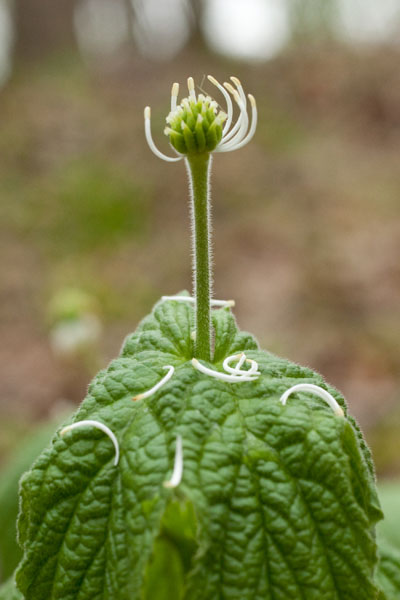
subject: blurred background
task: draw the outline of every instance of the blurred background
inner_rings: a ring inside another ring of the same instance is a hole
[[[182,164],[167,164],[157,159],[146,146],[143,130],[143,106],[151,104],[154,137],[162,150],[169,148],[162,132],[172,83],[193,76],[198,85],[215,94],[204,78],[209,72],[222,81],[235,74],[258,101],[260,122],[253,143],[239,151],[215,156],[213,182],[215,298],[234,298],[239,326],[256,334],[263,348],[316,369],[344,393],[371,446],[380,478],[400,475],[400,202],[400,0],[100,0],[0,0],[0,421],[0,459],[4,465],[32,430],[72,409],[82,400],[92,375],[118,354],[122,341],[161,296],[192,287],[186,175]]]

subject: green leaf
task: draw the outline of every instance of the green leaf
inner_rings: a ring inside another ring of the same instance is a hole
[[[194,315],[189,303],[169,301],[159,303],[124,344],[121,355],[95,378],[73,421],[92,419],[107,425],[118,438],[121,459],[115,468],[112,440],[93,426],[76,429],[60,437],[59,432],[22,481],[19,532],[25,555],[17,573],[17,583],[27,600],[129,600],[153,598],[183,598],[187,600],[281,600],[297,598],[305,600],[374,600],[378,592],[372,576],[377,561],[374,524],[382,516],[377,498],[370,454],[354,421],[348,416],[343,397],[314,372],[259,350],[253,337],[239,331],[229,309],[212,311],[215,331],[215,359],[208,367],[220,372],[226,356],[245,350],[248,357],[256,361],[261,374],[255,381],[230,383],[202,374],[192,366]],[[285,407],[278,401],[283,391],[300,382],[314,383],[328,390],[344,408],[345,417],[338,416],[320,399],[308,393],[293,394]],[[183,439],[183,479],[178,487],[170,490],[162,484],[172,476],[177,436]],[[176,368],[172,378],[150,397],[132,402],[132,398],[150,389],[164,377],[166,364]]]
[[[380,600],[398,600],[400,597],[400,551],[391,545],[381,534],[378,539],[379,553],[379,558],[378,569],[376,578],[381,590]]]
[[[9,578],[14,572],[22,556],[21,548],[17,545],[17,535],[16,524],[19,501],[18,497],[19,481],[24,472],[30,468],[32,461],[32,457],[37,457],[50,440],[55,428],[61,422],[61,416],[55,421],[39,426],[35,431],[19,440],[18,447],[9,458],[6,466],[1,469],[0,476],[0,576],[1,581]],[[66,418],[64,413],[62,419]]]
[[[144,597],[147,600],[169,600],[172,598],[178,600],[183,597],[184,585],[184,572],[180,553],[178,548],[165,537],[161,537],[156,540],[152,558],[148,568]]]

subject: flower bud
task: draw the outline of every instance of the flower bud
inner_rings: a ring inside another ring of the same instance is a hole
[[[173,147],[181,154],[187,154],[211,152],[215,150],[217,146],[221,141],[223,133],[223,125],[227,118],[227,114],[218,109],[217,103],[208,96],[201,94],[196,98],[194,91],[193,79],[189,78],[188,83],[190,95],[182,100],[181,104],[169,113],[166,120],[167,126],[164,131]]]
[[[230,77],[235,87],[226,82],[222,85],[212,76],[208,74],[208,79],[219,91],[223,95],[226,102],[227,112],[220,110],[217,102],[210,97],[200,93],[196,98],[194,82],[192,76],[187,79],[189,95],[177,106],[179,89],[179,83],[173,83],[171,94],[171,110],[166,119],[167,125],[164,131],[178,155],[170,157],[159,150],[153,140],[151,130],[151,109],[147,105],[144,111],[145,136],[150,148],[155,155],[167,162],[176,162],[182,160],[185,155],[192,155],[216,152],[229,152],[243,147],[251,140],[255,133],[257,121],[257,109],[254,97],[248,93],[251,110],[251,121],[249,126],[249,119],[246,96],[238,78]],[[237,120],[233,123],[233,108],[231,96],[239,109]]]

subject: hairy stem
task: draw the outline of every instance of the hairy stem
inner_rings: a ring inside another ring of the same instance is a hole
[[[210,361],[211,351],[211,329],[210,308],[211,286],[210,233],[209,181],[209,174],[211,162],[210,153],[188,155],[187,162],[192,194],[192,214],[193,250],[194,258],[193,262],[194,276],[194,295],[196,299],[195,309],[196,313],[196,330],[195,353],[196,358]]]

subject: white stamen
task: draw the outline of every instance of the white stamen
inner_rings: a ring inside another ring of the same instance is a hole
[[[224,82],[224,86],[230,93],[234,98],[238,104],[241,99],[240,95],[237,90],[235,90],[233,86],[228,82]]]
[[[227,114],[220,110],[218,103],[209,96],[201,93],[197,96],[201,106],[200,112],[203,116],[207,110],[213,111],[217,119],[216,123],[222,127],[222,139],[214,151],[221,152],[228,152],[241,148],[251,140],[255,133],[257,122],[257,109],[255,100],[252,95],[248,95],[252,110],[250,128],[249,124],[249,116],[247,112],[247,99],[240,81],[237,77],[230,76],[230,78],[235,87],[231,83],[225,82],[221,85],[213,76],[207,75],[208,79],[223,95],[227,105]],[[181,104],[177,107],[177,101],[179,90],[179,83],[173,83],[171,91],[171,110],[166,119],[167,123],[176,123],[184,111],[192,115],[191,102],[197,103],[193,77],[189,77],[187,81],[189,96],[182,99]],[[145,130],[146,138],[150,148],[157,157],[169,162],[176,162],[185,157],[175,150],[177,157],[167,156],[156,147],[151,134],[150,107],[145,107]],[[239,114],[233,126],[233,107],[231,97],[232,95],[239,108]],[[168,136],[172,135],[174,130],[168,127],[163,131]],[[188,127],[182,120],[181,127]]]
[[[170,380],[175,370],[173,366],[168,365],[163,367],[163,369],[167,369],[169,370],[167,374],[155,385],[151,389],[132,398],[133,401],[137,401],[146,398],[150,397],[152,395],[166,383]]]
[[[233,108],[232,103],[230,96],[222,85],[212,76],[208,75],[209,81],[218,88],[223,95],[225,99],[227,106],[227,119],[223,129],[222,135],[224,136],[227,131],[228,131],[232,121],[233,112]]]
[[[249,375],[237,375],[222,373],[209,368],[200,363],[197,359],[193,358],[192,360],[192,364],[194,368],[205,374],[220,380],[230,382],[235,382],[254,381],[259,376]]]
[[[177,99],[179,92],[179,83],[175,83],[172,85],[171,94],[171,112],[175,111],[177,106]]]
[[[171,300],[176,301],[187,302],[195,304],[196,300],[194,297],[188,296],[171,295],[173,296],[164,295],[166,296],[162,296],[162,301],[166,301]],[[235,307],[235,300],[224,300],[210,299],[210,306],[229,307]]]
[[[223,363],[223,368],[226,372],[237,375],[246,359],[246,357],[244,353],[239,354],[226,357]],[[238,361],[235,368],[231,367],[229,363],[234,360],[238,359]]]
[[[173,488],[177,487],[180,483],[182,478],[183,470],[183,450],[182,437],[179,435],[177,435],[176,442],[176,449],[175,454],[174,467],[171,479],[163,483],[164,487],[169,488]]]
[[[260,372],[258,370],[258,365],[256,361],[246,357],[245,352],[240,354],[234,355],[228,357],[224,359],[223,366],[224,370],[232,374],[241,375],[260,375]],[[250,369],[246,370],[242,369],[241,368],[244,362],[250,363]],[[231,367],[230,364],[233,360],[237,360],[238,358],[238,362],[235,367]]]
[[[236,146],[243,138],[247,129],[248,121],[247,113],[243,112],[243,105],[244,104],[240,103],[240,113],[238,119],[236,123],[238,126],[236,133],[232,137],[230,134],[225,137],[227,138],[218,145],[217,150],[219,152],[223,152],[232,151]],[[235,130],[232,129],[230,133],[231,133]]]
[[[233,81],[237,88],[241,87],[241,83],[239,79],[238,78],[234,76],[230,76],[231,81]]]
[[[249,362],[251,366],[249,370],[246,372],[249,374],[253,374],[253,373],[258,375],[261,374],[259,370],[258,372],[258,364],[255,360],[251,359],[246,359],[246,362]]]
[[[227,149],[222,148],[222,149],[218,150],[222,152],[227,151],[231,151],[239,149],[244,146],[252,139],[254,135],[256,130],[257,120],[257,110],[255,98],[250,94],[248,96],[251,104],[252,110],[252,118],[250,128],[247,134],[243,140],[235,145]]]
[[[152,138],[151,131],[151,121],[150,123],[151,115],[151,109],[147,106],[144,111],[145,129],[145,133],[146,139],[150,148],[156,156],[168,162],[175,162],[180,160],[184,157],[181,156],[177,157],[170,157],[166,155],[159,151],[154,142]]]
[[[231,136],[232,131],[227,135],[218,148],[219,151],[233,150],[236,145],[243,140],[246,134],[248,126],[248,118],[246,105],[243,101],[241,97],[236,90],[235,91],[229,83],[225,83],[226,86],[231,92],[234,96],[235,100],[238,105],[240,109],[240,114],[238,119],[237,124],[239,123],[239,127],[238,131],[234,137],[228,142],[228,140]]]
[[[300,391],[312,393],[318,396],[322,399],[326,401],[336,415],[343,417],[344,413],[342,408],[335,399],[330,393],[319,386],[313,384],[305,383],[302,383],[294,385],[281,395],[280,401],[282,405],[286,405],[287,400],[290,395],[295,392],[300,392]]]
[[[240,371],[243,364],[246,360],[246,354],[242,353],[238,355],[233,358],[239,358],[238,363],[237,363],[235,368],[230,367],[228,367],[234,371]],[[232,359],[232,357],[226,357],[228,358],[224,360],[223,367],[226,371],[225,362],[227,367],[228,366]]]
[[[242,85],[239,79],[233,76],[230,77],[230,78],[234,83],[239,93],[241,99],[246,109],[247,105],[247,101],[246,96],[243,89]]]
[[[196,102],[195,88],[194,81],[192,77],[187,78],[187,82],[189,93],[190,98],[195,102]]]
[[[74,429],[85,426],[92,426],[104,432],[111,440],[114,446],[115,450],[115,454],[114,465],[117,466],[119,459],[119,446],[118,441],[114,433],[107,426],[100,422],[93,420],[83,420],[64,427],[60,432],[61,437],[66,433]]]
[[[234,307],[235,305],[235,301],[231,299],[232,300],[223,300],[211,299],[210,302],[211,306],[228,307]]]
[[[218,148],[224,143],[230,140],[236,134],[240,127],[242,120],[242,111],[240,111],[238,118],[231,130],[226,133],[223,137],[220,144]],[[239,106],[240,97],[235,89],[228,83],[224,81],[224,85],[228,90],[233,95],[236,102]]]

